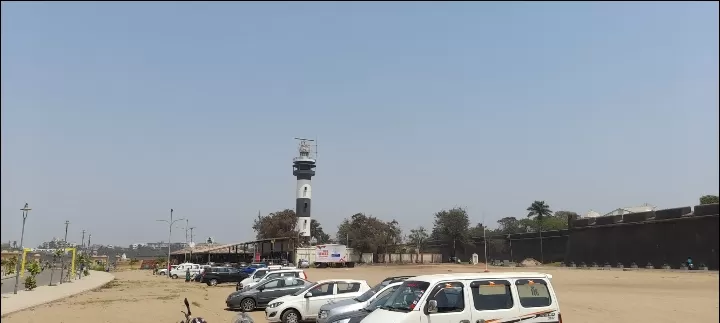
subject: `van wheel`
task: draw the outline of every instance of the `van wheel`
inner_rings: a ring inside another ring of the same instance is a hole
[[[245,298],[241,303],[241,307],[244,313],[245,312],[250,312],[254,310],[256,306],[256,305],[255,301],[251,298]]]
[[[219,282],[215,279],[211,279],[209,282],[209,285],[214,286],[216,286],[218,283]]]
[[[287,310],[282,314],[281,319],[283,323],[299,323],[300,321],[300,315],[297,311],[293,309],[288,309],[290,310]]]
[[[171,277],[174,279],[178,279],[178,275],[177,274],[173,274]]]

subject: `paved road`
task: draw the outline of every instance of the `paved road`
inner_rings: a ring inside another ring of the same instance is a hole
[[[50,283],[51,271],[50,269],[46,269],[36,276],[37,284],[39,286],[46,286]],[[10,293],[14,292],[15,277],[11,278],[2,280],[2,285],[0,291],[1,294]],[[53,278],[53,283],[57,284],[59,280],[60,274],[60,270],[56,268]],[[24,290],[24,281],[25,277],[20,277],[18,286],[18,290]]]

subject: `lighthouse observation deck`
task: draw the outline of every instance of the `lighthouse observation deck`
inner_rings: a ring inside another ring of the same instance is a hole
[[[309,180],[315,175],[316,159],[316,141],[311,139],[295,138],[300,141],[298,151],[299,155],[293,158],[293,175],[297,177],[298,180],[305,179]]]

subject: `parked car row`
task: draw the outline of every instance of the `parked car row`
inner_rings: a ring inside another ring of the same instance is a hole
[[[315,321],[319,323],[355,323],[390,322],[394,323],[419,322],[445,323],[470,322],[539,322],[562,323],[559,304],[551,283],[552,275],[540,273],[511,273],[463,273],[389,277],[371,288],[365,280],[345,279],[334,279],[311,282],[302,277],[276,275],[253,284],[244,285],[242,289],[230,294],[226,300],[227,307],[247,312],[264,307],[266,319],[270,322],[295,323],[302,321]],[[251,322],[250,316],[244,315]]]

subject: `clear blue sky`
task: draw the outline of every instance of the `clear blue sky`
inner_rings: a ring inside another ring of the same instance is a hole
[[[504,216],[523,217],[533,200],[544,200],[555,210],[607,212],[619,207],[650,203],[662,208],[697,204],[698,196],[718,193],[718,2],[656,3],[214,3],[210,2],[42,3],[2,3],[2,241],[20,240],[21,207],[27,200],[33,209],[27,223],[26,246],[63,235],[64,220],[71,220],[70,241],[79,241],[82,228],[93,233],[93,242],[124,245],[136,242],[167,240],[167,227],[154,219],[167,218],[171,207],[177,217],[189,217],[199,238],[211,236],[224,243],[253,239],[251,224],[257,213],[295,207],[295,182],[291,167],[298,135],[319,138],[318,174],[313,180],[313,216],[333,235],[342,219],[358,212],[399,221],[406,230],[419,225],[432,226],[432,213],[444,208],[467,206],[473,222],[493,222]]]

